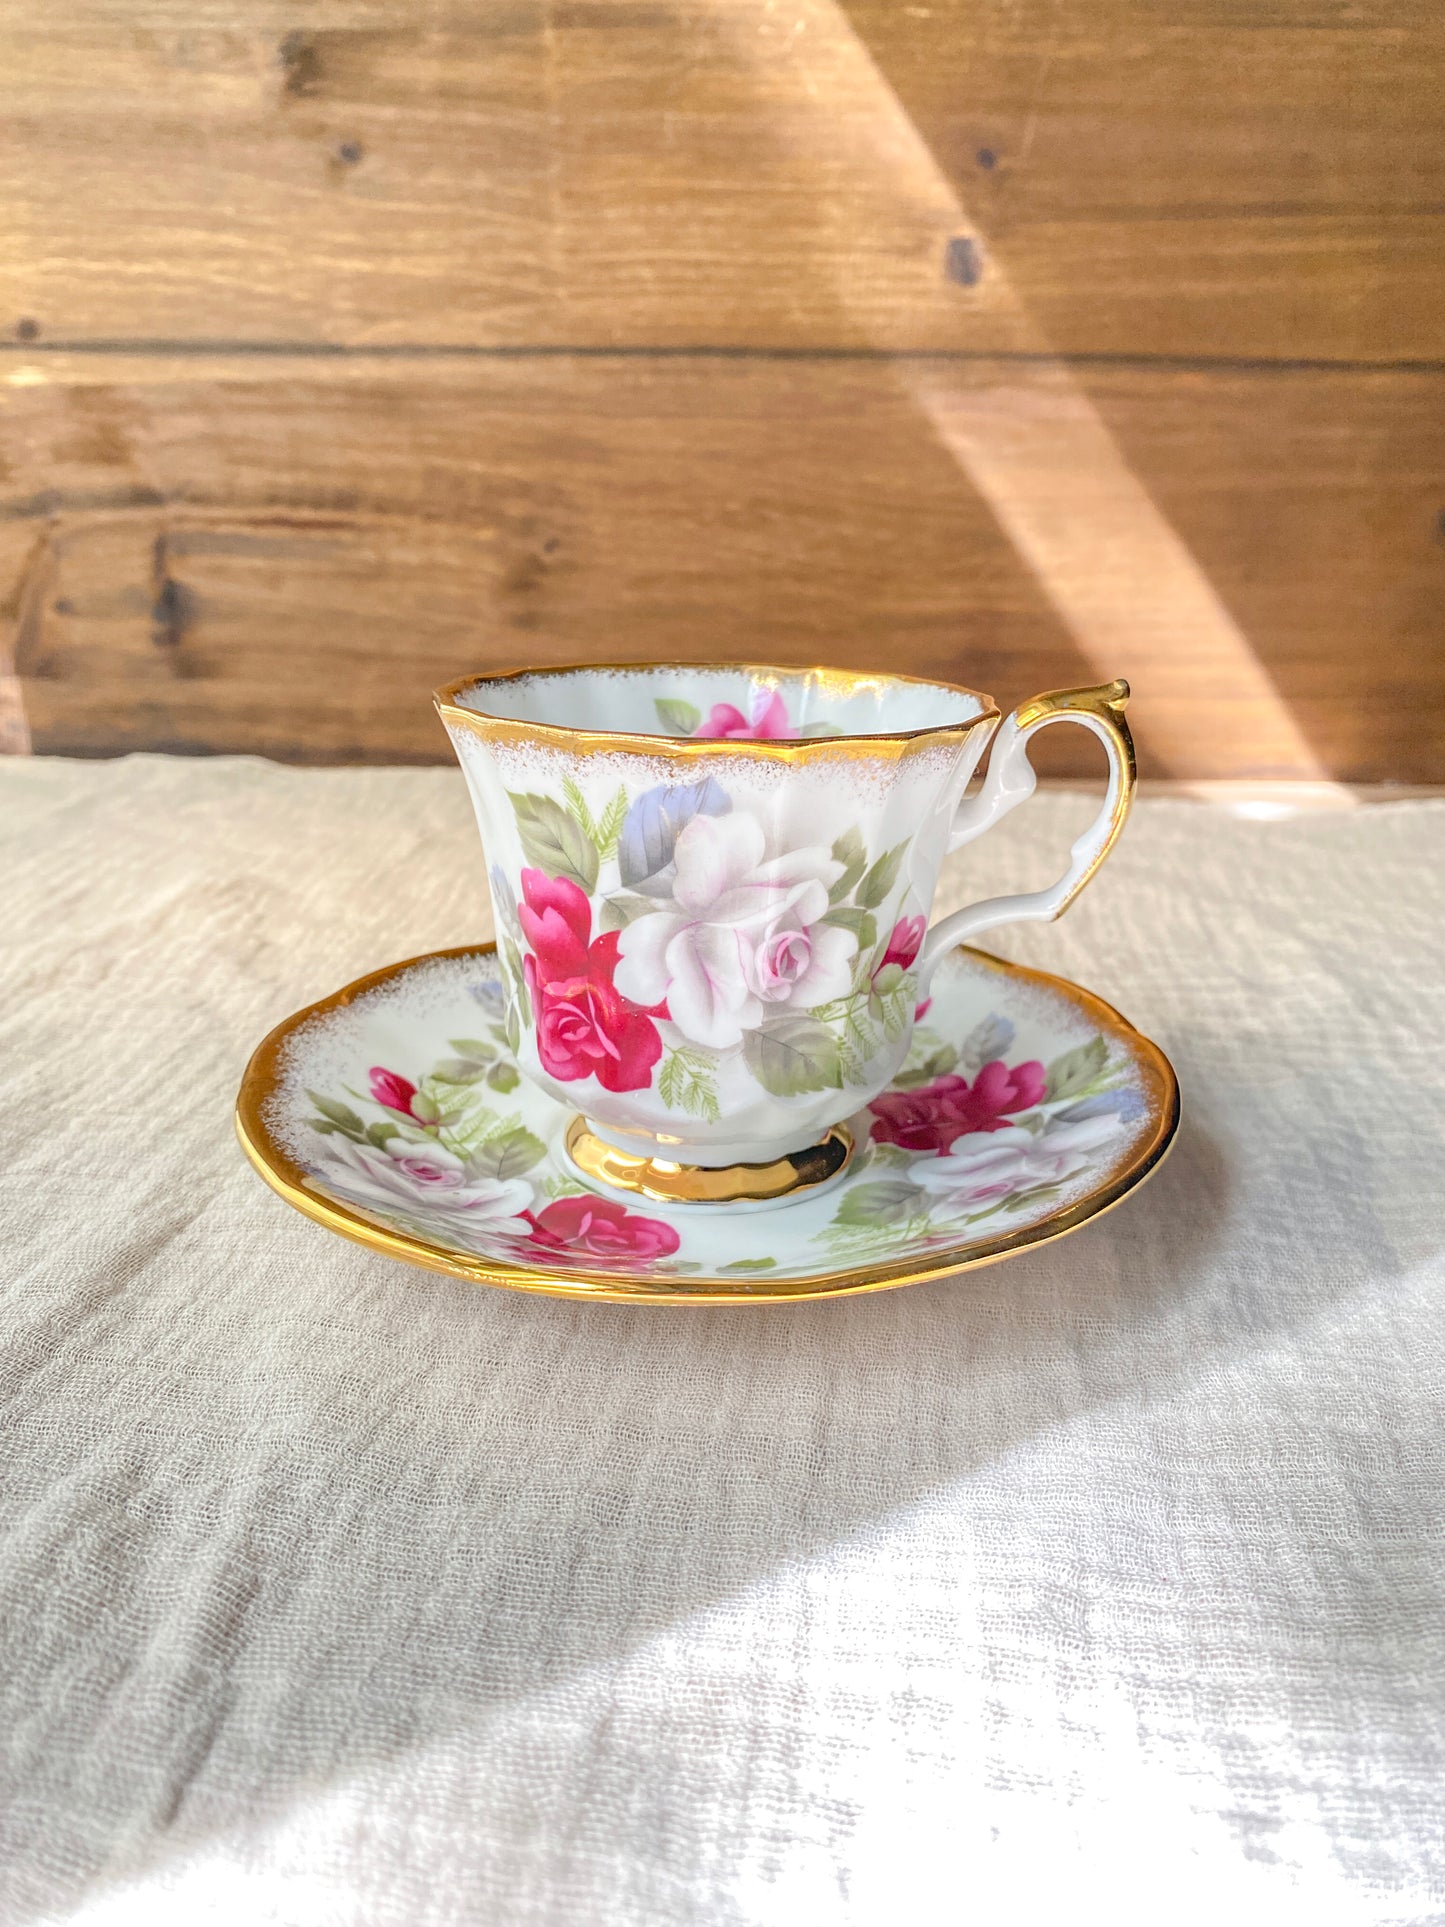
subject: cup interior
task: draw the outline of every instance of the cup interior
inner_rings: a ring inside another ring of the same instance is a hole
[[[744,666],[650,665],[618,668],[575,667],[469,679],[440,693],[443,699],[480,714],[515,721],[605,733],[724,740],[793,740],[848,736],[891,736],[967,724],[994,709],[987,697],[957,686],[883,674]]]

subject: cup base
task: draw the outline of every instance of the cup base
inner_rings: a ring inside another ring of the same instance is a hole
[[[564,1140],[567,1155],[585,1177],[606,1189],[671,1205],[703,1208],[742,1204],[778,1203],[811,1194],[842,1175],[853,1155],[854,1140],[846,1122],[833,1125],[817,1143],[766,1163],[707,1167],[630,1153],[608,1143],[580,1113],[567,1128]]]

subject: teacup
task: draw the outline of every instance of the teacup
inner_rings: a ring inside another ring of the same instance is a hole
[[[576,1162],[601,1185],[699,1204],[786,1197],[838,1174],[851,1148],[847,1122],[888,1085],[902,1064],[937,960],[954,945],[1004,921],[1057,918],[1099,867],[1126,819],[1135,779],[1124,682],[1037,696],[1002,721],[990,698],[959,686],[891,674],[664,664],[536,669],[463,678],[435,696],[465,775],[487,852],[510,1043],[526,1076],[579,1115],[567,1139]],[[1073,845],[1066,874],[1049,889],[983,901],[927,926],[942,859],[983,833],[1036,787],[1027,746],[1041,728],[1074,721],[1100,737],[1110,759],[1107,795],[1093,824]],[[964,794],[991,740],[989,771],[974,796]]]

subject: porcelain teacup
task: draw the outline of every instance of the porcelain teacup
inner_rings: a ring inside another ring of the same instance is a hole
[[[468,677],[437,692],[436,701],[467,780],[486,851],[506,1001],[505,1028],[523,1074],[579,1115],[566,1139],[573,1158],[598,1184],[699,1204],[788,1197],[839,1173],[851,1146],[846,1122],[888,1086],[907,1054],[916,1012],[942,953],[998,923],[1059,916],[1101,864],[1127,816],[1135,778],[1124,682],[1037,696],[1002,721],[991,699],[964,687],[898,675],[746,666],[655,665],[545,668]],[[1027,747],[1043,727],[1074,721],[1101,739],[1109,759],[1108,791],[1095,821],[1073,845],[1065,875],[1049,889],[983,901],[927,926],[942,859],[987,830],[1036,787]],[[990,741],[989,770],[975,795],[965,794]]]

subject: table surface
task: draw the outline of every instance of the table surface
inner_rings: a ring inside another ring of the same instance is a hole
[[[243,1165],[229,1106],[250,1046],[286,1012],[389,959],[489,935],[480,859],[459,777],[442,770],[290,771],[247,760],[0,764],[0,1125],[5,1314],[0,1330],[0,1917],[7,1921],[746,1924],[1067,1917],[1084,1891],[1107,1893],[1113,1919],[1445,1922],[1441,1243],[1445,803],[1420,802],[1263,820],[1146,796],[1112,862],[1063,923],[998,933],[999,951],[1087,982],[1167,1048],[1183,1082],[1184,1124],[1173,1158],[1127,1206],[1062,1243],[972,1276],[845,1302],[705,1311],[539,1300],[413,1271],[339,1241],[292,1213]],[[1089,804],[1045,793],[950,876],[946,902],[1045,880]]]

